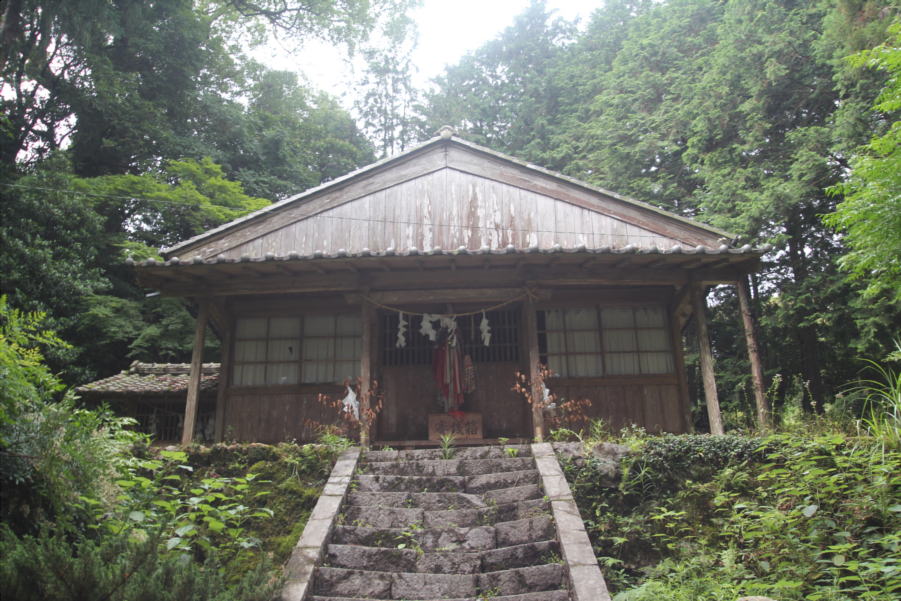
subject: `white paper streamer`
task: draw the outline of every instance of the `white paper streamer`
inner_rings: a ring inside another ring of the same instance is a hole
[[[344,411],[351,413],[359,420],[359,402],[353,389],[349,386],[347,386],[347,391],[346,395],[342,400]]]
[[[421,334],[428,337],[431,342],[436,341],[437,333],[432,324],[432,322],[438,320],[439,316],[428,314],[423,314],[420,329]]]
[[[491,330],[489,322],[486,315],[484,311],[482,313],[482,319],[480,325],[481,336],[484,346],[489,346],[491,338]]]
[[[397,333],[396,346],[398,348],[406,348],[406,337],[407,323],[403,312],[399,312],[399,316],[398,329]]]

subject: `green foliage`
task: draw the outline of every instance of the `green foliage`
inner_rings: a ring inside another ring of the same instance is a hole
[[[84,502],[99,508],[98,526],[114,534],[129,531],[133,534],[161,533],[167,551],[178,551],[202,559],[214,554],[223,560],[229,559],[242,550],[257,546],[260,541],[247,534],[246,524],[251,518],[272,518],[272,511],[266,508],[259,508],[259,497],[267,495],[267,491],[252,492],[252,484],[257,476],[251,473],[240,477],[206,477],[190,482],[183,472],[193,472],[193,467],[185,464],[188,454],[178,451],[162,451],[159,459],[138,461],[128,475],[115,481],[122,491],[117,500],[114,513],[110,514],[91,499],[85,497]]]
[[[563,50],[575,33],[573,25],[552,15],[542,0],[531,3],[498,38],[467,55],[436,80],[438,91],[427,95],[421,138],[430,137],[441,125],[453,125],[474,142],[515,154],[520,157],[551,168],[558,164],[553,158],[556,142],[555,135],[560,132],[560,120],[565,114],[559,107],[572,97],[571,91],[553,75],[562,67]]]
[[[280,582],[270,580],[271,565],[263,558],[252,569],[232,583],[219,564],[211,560],[202,565],[184,561],[177,555],[160,552],[162,542],[157,533],[138,540],[128,532],[104,536],[98,540],[79,535],[74,537],[42,530],[39,534],[18,537],[4,525],[0,531],[0,579],[4,584],[4,596],[23,601],[51,599],[62,601],[81,601],[85,599],[107,599],[111,601],[207,601],[269,601]]]
[[[199,160],[189,159],[169,161],[159,173],[146,173],[142,175],[112,175],[90,178],[78,178],[73,181],[73,190],[94,199],[96,210],[107,218],[106,231],[128,233],[128,239],[156,248],[171,245],[267,205],[270,201],[245,195],[241,184],[227,179],[223,170],[208,157]]]
[[[134,420],[116,417],[107,410],[91,411],[78,407],[71,392],[62,395],[63,386],[44,364],[42,348],[65,346],[51,330],[44,329],[42,314],[24,314],[8,306],[5,297],[0,297],[0,437],[0,493],[3,521],[19,532],[33,531],[39,521],[45,519],[76,522],[86,517],[73,510],[72,504],[82,495],[89,495],[105,506],[110,504],[115,493],[114,481],[128,462],[123,453],[141,437],[127,430]]]
[[[871,378],[857,380],[846,389],[850,397],[860,399],[861,421],[869,434],[882,442],[885,446],[896,451],[901,450],[901,372],[871,360],[867,364],[867,371],[875,375]],[[896,340],[896,352],[901,350],[901,342]]]
[[[593,461],[581,467],[565,466],[596,552],[619,601],[659,599],[714,599],[728,601],[744,595],[764,595],[784,600],[893,600],[901,589],[901,504],[901,455],[871,439],[855,439],[834,431],[814,435],[781,433],[765,438],[674,436],[649,439],[641,450],[626,461],[625,474],[619,489],[601,489]]]
[[[873,49],[862,51],[849,58],[850,64],[858,68],[869,67],[883,70],[888,73],[888,79],[874,106],[878,120],[886,123],[888,131],[876,136],[851,159],[851,176],[849,180],[832,188],[834,193],[843,195],[843,199],[836,207],[834,212],[824,216],[824,222],[845,233],[845,241],[852,249],[840,259],[839,264],[855,278],[862,278],[866,280],[865,296],[876,297],[886,294],[893,295],[895,302],[901,302],[901,205],[901,124],[897,117],[901,112],[901,20],[896,20],[890,30],[891,40]]]

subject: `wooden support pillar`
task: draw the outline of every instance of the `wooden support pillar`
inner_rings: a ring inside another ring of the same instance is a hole
[[[751,368],[752,384],[757,414],[758,427],[762,430],[766,430],[770,427],[769,416],[769,406],[765,394],[763,373],[755,331],[755,324],[751,310],[749,289],[747,279],[743,277],[736,282],[746,344]]]
[[[362,342],[360,372],[360,388],[359,392],[360,414],[360,444],[364,449],[368,449],[370,444],[371,425],[369,421],[372,374],[372,350],[374,315],[373,307],[365,299],[362,303],[361,321],[362,325]]]
[[[525,334],[528,345],[529,378],[531,389],[531,395],[532,403],[531,407],[534,442],[542,442],[544,434],[543,391],[540,372],[540,361],[538,341],[536,309],[533,301],[530,297],[525,304],[526,317],[525,322]]]
[[[206,329],[209,315],[209,305],[207,300],[200,300],[194,337],[189,379],[181,443],[186,446],[192,443],[197,415],[201,380],[202,376],[202,360]]]
[[[674,364],[678,385],[678,390],[681,425],[684,433],[691,432],[693,428],[687,381],[686,377],[682,331],[677,314],[679,302],[670,307],[669,316],[671,342],[673,350]]]
[[[217,393],[215,417],[214,442],[222,442],[225,431],[225,421],[227,412],[228,392],[232,360],[232,346],[234,323],[229,317],[221,327],[221,357]]]
[[[691,282],[691,298],[697,326],[700,366],[711,433],[717,435],[723,435],[724,431],[717,393],[714,369],[714,358],[711,350],[705,311],[706,306],[703,285],[695,282]]]

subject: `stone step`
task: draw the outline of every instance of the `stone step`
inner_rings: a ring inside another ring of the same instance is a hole
[[[356,490],[364,492],[464,492],[466,488],[466,476],[415,476],[381,475],[361,474],[355,478]]]
[[[461,493],[423,493],[354,491],[349,494],[346,502],[348,506],[393,507],[418,508],[429,510],[444,510],[458,508],[478,508],[487,506],[480,495]]]
[[[408,547],[426,552],[445,551],[482,551],[496,548],[496,536],[495,527],[486,526],[463,528],[415,529],[336,526],[333,532],[332,542],[336,544],[355,545],[396,549],[400,543]]]
[[[481,553],[481,572],[494,572],[502,570],[525,567],[544,564],[555,563],[562,561],[557,540],[546,540],[505,547],[487,551]]]
[[[386,573],[377,571],[322,567],[317,571],[313,590],[316,595],[339,596],[353,595],[373,599],[410,599],[419,598],[432,600],[475,597],[479,595],[521,595],[527,593],[558,590],[564,585],[564,569],[558,563],[477,574],[446,574],[407,572]]]
[[[486,491],[483,495],[447,492],[441,493],[423,493],[399,491],[395,492],[353,491],[347,496],[347,505],[352,506],[419,508],[429,510],[445,510],[477,508],[543,498],[543,494],[536,484],[498,489]]]
[[[531,445],[508,445],[504,448],[497,446],[461,447],[454,447],[451,459],[499,459],[511,457],[531,457]],[[427,460],[439,460],[444,459],[443,449],[415,449],[411,450],[370,451],[365,454],[365,463],[392,461]],[[514,449],[509,452],[505,449]]]
[[[499,548],[519,545],[552,539],[556,537],[556,530],[550,514],[507,522],[501,522],[495,525],[495,548]]]
[[[465,492],[470,493],[484,493],[488,491],[528,485],[538,485],[540,477],[538,470],[524,470],[499,473],[470,476],[466,478],[466,487]]]
[[[479,574],[477,585],[480,592],[490,591],[497,595],[514,595],[532,592],[552,590],[558,590],[565,585],[565,572],[562,564],[549,564],[504,570]]]
[[[407,572],[453,574],[474,574],[481,571],[481,554],[477,552],[422,552],[412,549],[390,549],[352,545],[339,545],[333,544],[328,547],[325,561],[328,566],[350,569],[362,569],[386,572]]]
[[[422,552],[411,548],[398,549],[335,544],[328,545],[324,565],[330,567],[388,572],[451,573],[458,574],[488,572],[545,564],[559,561],[559,550],[556,542],[548,540],[481,552],[464,551],[442,552]]]
[[[420,549],[424,551],[470,551],[485,550],[553,539],[555,535],[554,525],[549,513],[506,522],[500,522],[491,526],[425,528],[418,524],[411,524],[403,528],[393,528],[362,526],[335,526],[332,542],[336,544],[355,545],[386,548],[396,548],[402,543],[408,548]]]
[[[482,493],[493,490],[534,484],[538,485],[539,475],[537,471],[532,469],[470,476],[411,476],[362,474],[355,477],[356,490],[363,492],[455,492]]]
[[[385,461],[366,464],[363,468],[363,473],[374,474],[384,474],[418,476],[469,476],[534,469],[534,460],[530,457],[518,457],[516,458],[467,459],[457,459],[443,460],[439,459],[396,461]]]
[[[453,527],[469,527],[481,525],[492,525],[496,523],[521,519],[549,513],[550,509],[549,503],[543,499],[533,499],[514,503],[494,504],[477,508],[430,510],[408,507],[348,506],[344,511],[341,523],[344,525],[389,528],[402,528],[414,523],[426,528]]]
[[[351,595],[377,599],[442,599],[474,597],[479,592],[477,585],[480,575],[472,574],[431,574],[404,572],[392,573],[364,570],[353,570],[340,568],[320,567],[316,574],[313,591],[317,594],[344,596]],[[501,584],[506,584],[508,580],[496,580]],[[516,578],[510,578],[509,583],[515,582]]]
[[[536,483],[519,486],[513,486],[506,488],[500,488],[486,491],[481,497],[485,503],[501,505],[522,500],[528,500],[540,498],[544,498],[544,494]]]
[[[538,592],[521,594],[522,595],[482,596],[451,599],[445,599],[440,601],[570,601],[570,597],[568,592],[564,590],[551,590]],[[372,598],[350,597],[338,597],[314,595],[308,598],[308,601],[373,601]],[[431,599],[426,599],[418,597],[409,601],[434,601]]]

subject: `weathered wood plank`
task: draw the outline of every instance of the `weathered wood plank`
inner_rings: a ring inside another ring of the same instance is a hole
[[[350,181],[336,188],[327,189],[320,193],[292,204],[286,204],[284,208],[265,214],[238,227],[179,250],[179,256],[190,257],[198,255],[204,258],[217,255],[235,246],[244,244],[278,228],[350,201],[422,176],[445,167],[446,161],[444,149],[437,147],[416,156],[405,162],[389,166],[360,179]]]
[[[665,236],[680,239],[686,244],[697,245],[702,244],[715,245],[719,236],[711,232],[696,228],[685,222],[669,218],[659,213],[610,197],[605,197],[600,194],[565,181],[552,178],[505,162],[495,158],[476,154],[470,151],[452,146],[448,150],[448,167],[515,186],[622,219]]]

